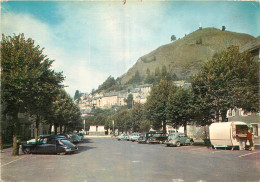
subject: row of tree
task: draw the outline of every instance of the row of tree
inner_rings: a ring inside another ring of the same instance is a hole
[[[152,127],[157,130],[161,130],[166,133],[166,124],[179,125],[184,126],[185,133],[187,124],[191,122],[195,122],[201,125],[207,125],[214,121],[225,121],[227,110],[238,107],[250,112],[259,112],[259,82],[258,78],[259,70],[259,63],[250,56],[248,52],[240,53],[238,47],[232,46],[227,50],[215,55],[211,60],[205,63],[197,74],[191,78],[192,82],[190,88],[177,87],[172,80],[168,80],[164,78],[158,83],[153,86],[149,97],[144,105],[136,103],[133,106],[132,97],[127,98],[127,106],[121,108],[117,108],[117,112],[110,111],[105,114],[101,112],[93,117],[86,118],[87,123],[91,120],[91,124],[95,124],[95,120],[100,121],[97,116],[103,114],[102,121],[98,124],[103,124],[108,128],[112,128],[112,120],[115,120],[115,128],[122,132],[138,132],[147,131]]]
[[[63,89],[62,81],[64,81],[64,77],[61,72],[55,72],[52,68],[53,60],[49,60],[46,55],[43,54],[43,50],[39,46],[35,46],[33,39],[25,39],[24,34],[17,35],[12,36],[14,37],[2,35],[1,46],[1,118],[9,118],[13,134],[13,151],[12,155],[17,155],[17,136],[19,132],[19,119],[18,117],[19,113],[25,113],[36,120],[34,120],[36,124],[35,133],[35,139],[37,140],[39,123],[43,121],[56,126],[60,125],[69,126],[74,122],[79,123],[80,119],[80,113],[78,108],[74,105],[73,101]]]

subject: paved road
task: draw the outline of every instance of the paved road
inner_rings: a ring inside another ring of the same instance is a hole
[[[166,147],[160,144],[138,144],[134,142],[120,141],[110,138],[89,138],[86,142],[79,145],[79,152],[71,155],[38,155],[32,154],[15,157],[11,157],[11,149],[4,150],[1,156],[1,177],[4,182],[62,182],[158,182],[179,182],[183,181],[192,182],[231,181],[260,181],[260,150],[250,151],[213,150],[203,146]]]

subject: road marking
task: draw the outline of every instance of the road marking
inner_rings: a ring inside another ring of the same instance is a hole
[[[200,148],[195,148],[188,151],[193,151],[200,150],[204,149],[204,147],[198,147]]]
[[[139,163],[141,161],[132,161],[132,163]]]
[[[223,152],[219,150],[220,151],[214,151],[211,153]]]
[[[251,152],[253,153],[243,154],[245,155],[241,155],[238,157],[242,157],[250,155],[257,153],[260,153],[258,152]]]
[[[173,182],[184,182],[184,180],[182,179],[172,179]]]
[[[1,167],[8,165],[14,162],[22,159],[26,157],[26,156],[22,157],[21,157],[15,160],[9,162],[5,164],[1,165]]]

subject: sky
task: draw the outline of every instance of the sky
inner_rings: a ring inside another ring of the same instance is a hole
[[[66,91],[73,97],[76,90],[89,93],[92,89],[96,89],[110,76],[116,78],[126,73],[128,69],[132,67],[140,57],[152,51],[161,46],[171,42],[170,35],[175,35],[177,39],[198,29],[201,23],[203,28],[213,27],[221,29],[224,24],[227,31],[230,31],[249,34],[255,37],[260,36],[260,3],[253,1],[157,1],[146,0],[134,1],[127,1],[124,5],[120,0],[108,1],[104,0],[78,1],[13,1],[1,0],[1,33],[8,35],[23,33],[26,38],[32,38],[38,46],[44,49],[44,53],[49,59],[54,60],[53,69],[57,72],[62,72],[66,78],[64,82]]]

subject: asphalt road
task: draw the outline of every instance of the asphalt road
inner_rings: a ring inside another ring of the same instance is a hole
[[[178,148],[174,147],[166,147],[162,144],[139,144],[135,142],[123,141],[118,141],[113,138],[90,138],[84,143],[78,145],[80,151],[71,155],[42,155],[30,154],[26,155],[22,154],[16,157],[11,157],[11,149],[5,149],[1,154],[1,179],[5,182],[101,182],[193,182],[201,182],[248,181],[260,181],[260,150],[249,151],[229,150],[215,150],[202,146],[183,146]]]

